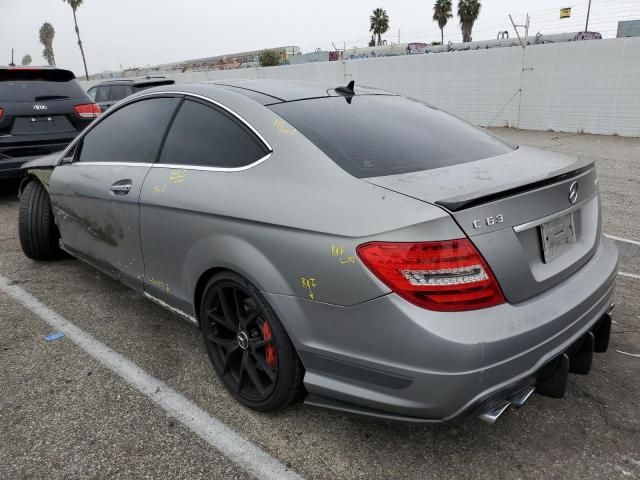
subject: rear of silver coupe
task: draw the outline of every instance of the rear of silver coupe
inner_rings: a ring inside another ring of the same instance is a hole
[[[282,317],[307,319],[290,325],[306,370],[307,403],[386,419],[416,422],[441,422],[475,415],[492,424],[508,407],[521,407],[533,392],[557,398],[564,396],[569,373],[589,374],[594,352],[604,352],[608,347],[618,255],[613,242],[601,234],[601,209],[595,164],[529,147],[513,147],[449,115],[413,101],[387,97],[357,97],[351,102],[316,101],[316,105],[283,104],[272,108],[350,174],[363,181],[432,207],[433,220],[345,242],[347,251],[354,250],[367,273],[379,284],[381,296],[346,307],[328,302],[298,302],[289,297],[273,296],[270,300]]]

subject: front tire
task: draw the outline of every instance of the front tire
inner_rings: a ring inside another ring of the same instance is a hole
[[[33,179],[27,183],[22,193],[19,214],[19,236],[22,249],[26,256],[34,260],[51,260],[60,258],[62,254],[59,244],[60,235],[55,222],[49,196],[45,188],[40,181]]]
[[[242,277],[229,271],[213,275],[205,288],[200,305],[200,321],[206,349],[217,375],[234,398],[247,407],[264,412],[279,410],[302,397],[304,391],[302,380],[304,369],[292,343],[275,313],[257,289]]]

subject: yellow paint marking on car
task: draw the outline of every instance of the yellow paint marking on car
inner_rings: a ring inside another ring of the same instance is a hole
[[[187,171],[180,169],[175,169],[173,170],[172,170],[170,175],[169,180],[170,181],[175,184],[184,183],[185,179],[185,172]]]
[[[157,288],[164,291],[169,292],[170,292],[170,289],[168,283],[158,280],[152,277],[149,277],[148,282]]]
[[[274,124],[280,134],[291,135],[297,134],[298,130],[288,125],[284,120],[280,119],[275,119]]]
[[[345,256],[345,248],[341,246],[333,245],[331,247],[331,255],[338,258],[341,264],[355,264],[355,256]]]
[[[301,279],[303,287],[309,291],[309,292],[308,296],[310,300],[315,300],[314,289],[317,285],[316,284],[316,279],[314,278],[308,278],[302,277]]]

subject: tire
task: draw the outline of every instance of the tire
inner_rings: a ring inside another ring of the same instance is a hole
[[[48,193],[40,181],[34,179],[28,182],[22,193],[19,214],[19,236],[22,249],[25,255],[34,260],[53,260],[62,257],[63,253],[59,246],[60,235],[55,222]]]
[[[237,274],[230,272],[222,272],[213,276],[205,287],[200,306],[200,322],[206,349],[212,364],[219,378],[231,395],[243,405],[261,412],[271,412],[281,409],[302,398],[305,393],[303,383],[304,368],[291,341],[277,316],[261,294],[252,284]],[[235,316],[223,315],[225,311],[222,305],[222,296],[233,299],[228,303],[234,303],[242,312]],[[241,320],[235,330],[233,326],[233,320],[228,319],[245,317],[246,323],[244,327]],[[243,347],[240,336],[244,331],[248,346]],[[267,375],[265,366],[271,368],[271,374]],[[258,388],[256,381],[262,385],[263,391]],[[237,374],[234,362],[239,364]],[[258,344],[267,344],[254,349]],[[255,370],[251,375],[249,369]]]

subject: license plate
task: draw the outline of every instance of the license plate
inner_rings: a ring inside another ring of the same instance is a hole
[[[576,235],[573,216],[573,213],[569,213],[553,220],[545,223],[540,226],[541,240],[542,238],[543,254],[545,263],[549,263],[572,248],[576,241]]]
[[[15,119],[11,133],[14,135],[42,133],[60,133],[72,131],[75,129],[68,120],[62,115],[57,115],[55,116],[23,117],[19,117]]]

